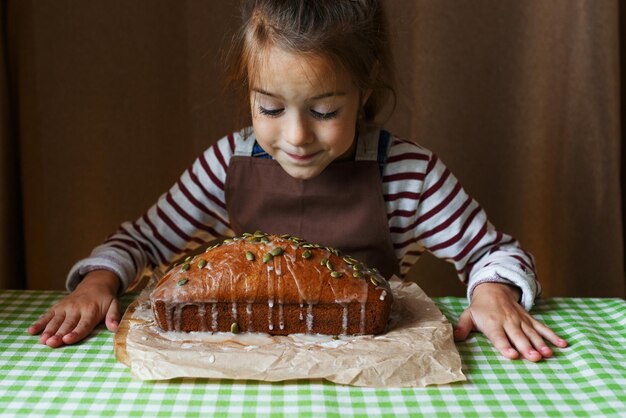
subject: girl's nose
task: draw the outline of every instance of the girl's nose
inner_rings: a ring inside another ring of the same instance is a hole
[[[301,146],[311,142],[313,137],[312,133],[305,119],[300,115],[294,115],[288,123],[289,123],[288,129],[285,136],[286,141],[293,146]]]

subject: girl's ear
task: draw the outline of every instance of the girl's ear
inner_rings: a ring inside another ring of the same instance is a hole
[[[380,65],[378,61],[373,65],[370,75],[370,85],[376,85],[376,81],[378,78],[379,69]],[[367,89],[362,92],[361,102],[361,106],[364,106],[371,95],[373,91],[373,89],[369,88],[371,89]]]
[[[362,108],[367,102],[373,91],[373,89],[368,89],[363,91],[361,99],[361,103],[360,104]]]

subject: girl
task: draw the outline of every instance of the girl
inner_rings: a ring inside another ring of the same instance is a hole
[[[30,334],[42,333],[39,341],[53,348],[83,339],[103,318],[109,330],[116,331],[120,317],[117,296],[148,269],[160,271],[182,255],[217,238],[259,229],[278,234],[287,233],[338,248],[378,268],[385,276],[404,275],[425,250],[454,263],[460,279],[467,283],[470,304],[457,323],[454,337],[463,341],[473,329],[482,331],[505,357],[538,361],[553,354],[544,340],[562,348],[567,344],[551,330],[527,314],[541,288],[535,278],[533,258],[513,238],[494,229],[481,207],[464,192],[455,178],[433,153],[415,143],[401,140],[376,127],[376,119],[393,87],[392,63],[384,14],[378,0],[247,0],[243,2],[243,25],[234,39],[226,68],[231,89],[241,94],[252,117],[252,128],[226,136],[203,153],[166,194],[137,221],[125,223],[87,258],[78,262],[70,271],[67,286],[72,291],[29,328]]]

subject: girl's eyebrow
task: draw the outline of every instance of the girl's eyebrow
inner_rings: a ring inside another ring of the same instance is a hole
[[[344,96],[347,94],[344,92],[326,92],[315,96],[308,99],[311,100],[318,100],[329,97],[340,96]],[[264,95],[265,95],[276,98],[282,99],[282,97],[278,95],[269,92],[261,89],[254,88],[251,90]]]

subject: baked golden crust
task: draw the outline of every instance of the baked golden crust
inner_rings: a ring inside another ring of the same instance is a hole
[[[172,268],[160,281],[152,292],[150,299],[157,324],[164,330],[191,331],[245,331],[284,335],[293,333],[348,334],[376,334],[384,332],[393,300],[388,283],[376,270],[368,268],[351,257],[342,255],[336,250],[305,242],[295,237],[269,235],[258,232],[227,240]]]

